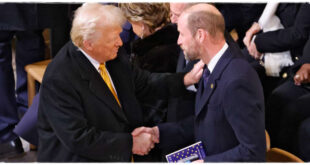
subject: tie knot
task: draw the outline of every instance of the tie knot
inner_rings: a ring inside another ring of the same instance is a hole
[[[104,71],[105,69],[106,68],[104,63],[99,65],[99,69],[100,71]]]

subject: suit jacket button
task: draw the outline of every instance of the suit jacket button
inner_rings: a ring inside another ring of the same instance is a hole
[[[284,79],[287,78],[287,73],[286,72],[282,74],[282,78]]]
[[[297,62],[299,59],[299,57],[296,56],[295,59]]]

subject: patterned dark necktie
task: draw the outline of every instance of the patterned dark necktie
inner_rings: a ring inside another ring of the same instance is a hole
[[[203,86],[205,90],[207,86],[207,82],[208,80],[210,75],[210,71],[209,71],[208,67],[205,67],[203,73],[202,77],[203,75]]]

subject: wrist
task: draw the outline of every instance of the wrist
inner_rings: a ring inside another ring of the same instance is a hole
[[[188,74],[185,74],[184,79],[184,84],[186,87],[190,85],[190,77],[189,79]]]

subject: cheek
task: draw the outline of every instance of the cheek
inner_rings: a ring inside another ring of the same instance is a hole
[[[140,28],[136,27],[138,26],[133,26],[133,32],[137,35],[141,34],[140,33]]]

